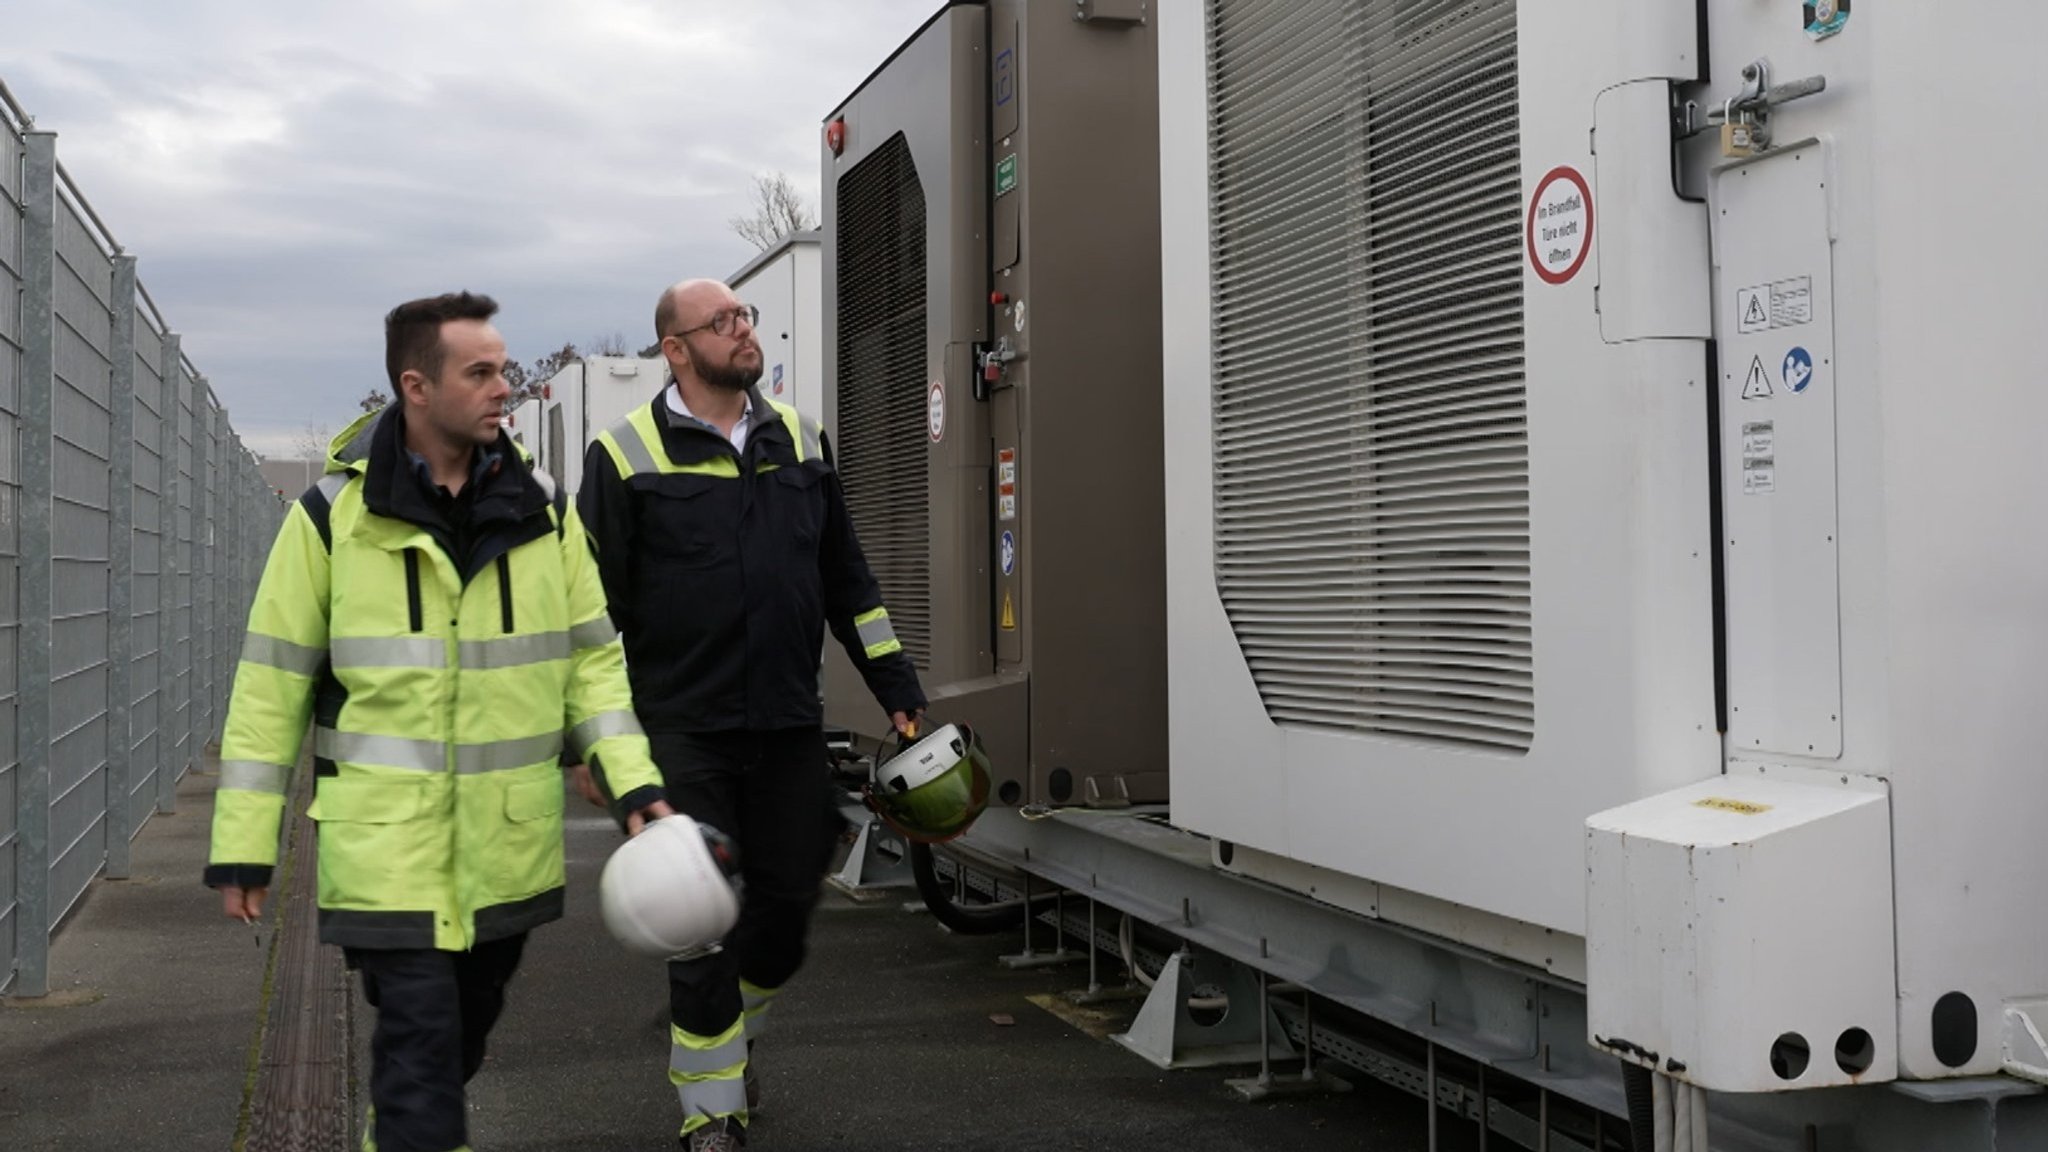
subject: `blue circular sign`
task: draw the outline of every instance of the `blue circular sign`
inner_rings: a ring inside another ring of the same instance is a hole
[[[999,554],[1002,573],[1006,576],[1013,574],[1016,557],[1016,550],[1014,537],[1010,531],[1006,530],[1001,533]]]
[[[1812,357],[1803,347],[1794,347],[1787,353],[1782,362],[1782,379],[1787,389],[1794,394],[1803,393],[1812,382],[1814,373]]]

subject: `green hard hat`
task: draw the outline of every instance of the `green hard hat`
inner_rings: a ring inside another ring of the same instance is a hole
[[[987,757],[972,729],[964,725],[943,724],[891,756],[877,761],[865,793],[866,804],[889,826],[908,839],[929,844],[953,839],[966,831],[987,806],[991,776]]]

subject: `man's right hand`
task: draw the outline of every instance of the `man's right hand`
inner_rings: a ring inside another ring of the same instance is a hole
[[[571,779],[578,793],[592,805],[602,808],[608,807],[608,800],[596,785],[590,767],[586,762],[574,766],[570,771]]]
[[[220,890],[223,898],[223,912],[226,917],[248,923],[260,918],[267,895],[267,887],[244,888],[224,885]]]

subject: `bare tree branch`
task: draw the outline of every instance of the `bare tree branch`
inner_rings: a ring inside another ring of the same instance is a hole
[[[801,193],[786,174],[779,172],[754,176],[748,214],[731,218],[730,225],[737,234],[763,251],[767,251],[792,234],[816,227],[816,217]]]

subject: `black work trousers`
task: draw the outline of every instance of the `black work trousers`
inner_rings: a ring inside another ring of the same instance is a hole
[[[701,1038],[720,1035],[738,1020],[743,1009],[740,979],[762,989],[779,989],[801,966],[809,923],[839,830],[822,730],[815,728],[679,735],[649,734],[650,744],[671,805],[700,823],[712,826],[736,841],[743,887],[739,918],[716,954],[668,964],[672,1023]]]
[[[378,1152],[446,1152],[466,1146],[465,1084],[483,1064],[487,1037],[503,1010],[506,987],[521,959],[527,936],[521,934],[476,945],[471,951],[344,949],[348,965],[359,970],[366,999],[377,1012],[372,1041],[371,1097],[375,1115],[374,1138]]]

